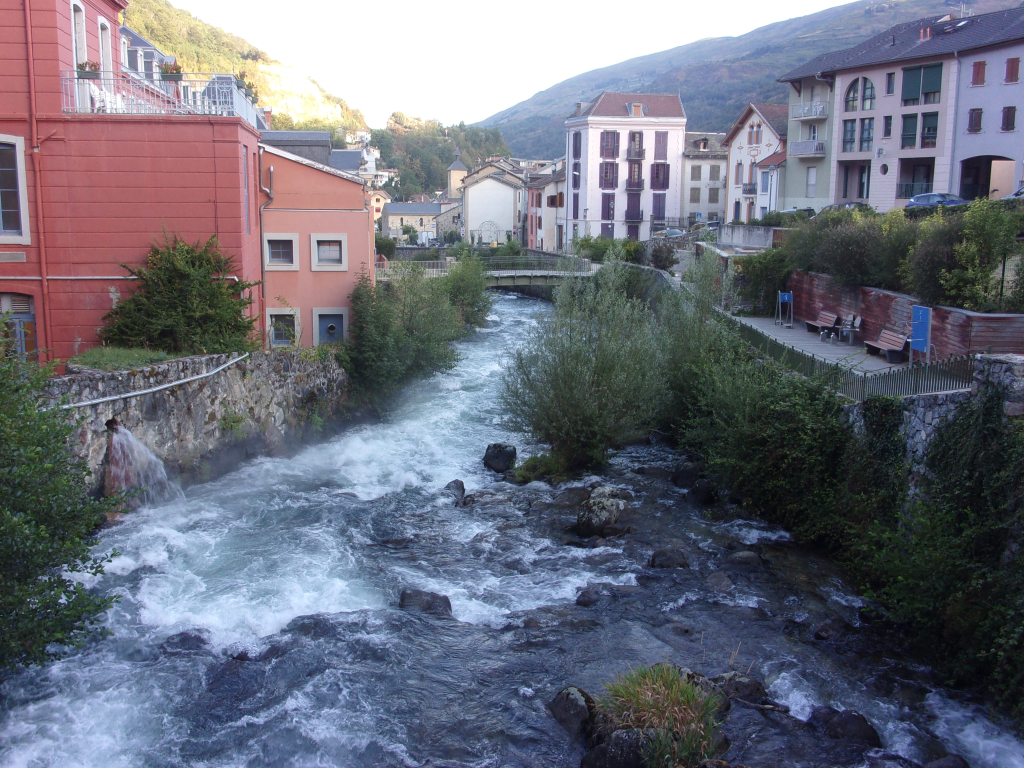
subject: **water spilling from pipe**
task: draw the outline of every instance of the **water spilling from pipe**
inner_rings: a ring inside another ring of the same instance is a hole
[[[185,497],[180,485],[168,478],[164,464],[148,447],[141,442],[125,427],[115,423],[108,426],[110,432],[107,462],[104,480],[104,491],[108,496],[118,492],[128,492],[128,506],[134,508],[174,501],[182,501]]]

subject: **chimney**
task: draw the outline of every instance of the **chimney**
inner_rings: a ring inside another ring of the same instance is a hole
[[[931,31],[930,27],[922,27],[920,30],[920,35],[919,40],[922,41],[930,40],[931,36]]]
[[[586,102],[576,102],[576,116],[581,116],[585,106]]]
[[[643,114],[642,109],[642,103],[631,103],[631,115],[634,117],[642,117]]]

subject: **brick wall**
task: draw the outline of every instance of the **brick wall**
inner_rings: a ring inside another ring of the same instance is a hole
[[[911,296],[881,289],[861,287],[847,288],[841,286],[829,275],[797,271],[789,277],[788,287],[794,294],[794,313],[799,320],[814,319],[823,310],[834,312],[843,317],[853,313],[863,318],[860,339],[876,339],[883,328],[908,334],[912,307],[918,300]],[[944,307],[934,307],[932,314],[932,342],[939,356],[964,354],[969,352],[1024,353],[1024,315],[986,314]]]

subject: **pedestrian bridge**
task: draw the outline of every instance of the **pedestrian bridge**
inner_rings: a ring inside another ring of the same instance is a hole
[[[553,256],[525,255],[520,257],[504,258],[481,258],[485,268],[485,283],[488,288],[513,287],[535,285],[557,285],[568,277],[593,275],[599,267],[588,259],[572,256]],[[422,270],[427,277],[440,277],[448,274],[457,262],[454,258],[441,261],[419,261],[393,260],[376,266],[376,281],[386,281],[407,273],[411,270]]]

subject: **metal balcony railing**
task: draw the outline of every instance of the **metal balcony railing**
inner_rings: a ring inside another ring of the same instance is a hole
[[[643,210],[633,210],[627,209],[624,216],[624,221],[629,222],[641,222],[645,219]]]
[[[806,141],[797,141],[793,142],[789,145],[788,154],[795,157],[806,156],[823,156],[825,153],[825,145],[824,141],[808,140]]]
[[[933,186],[931,182],[925,183],[897,183],[896,199],[909,199],[917,195],[931,193]]]
[[[627,145],[626,150],[626,160],[641,160],[645,159],[645,149],[641,146]]]
[[[757,194],[757,183],[742,183],[742,195],[753,195]]]
[[[627,179],[625,188],[630,191],[642,191],[645,187],[645,183],[643,178],[638,179]]]
[[[158,115],[206,115],[239,117],[255,127],[259,127],[256,108],[237,86],[234,75],[221,73],[183,73],[176,75],[148,75],[143,73],[106,71],[96,72],[63,71],[61,76],[64,114]]]
[[[790,108],[790,119],[823,119],[828,117],[828,102],[808,102],[806,103],[792,104]]]

